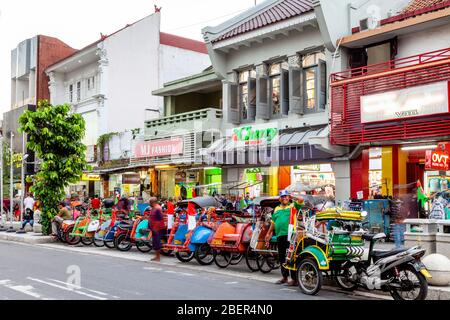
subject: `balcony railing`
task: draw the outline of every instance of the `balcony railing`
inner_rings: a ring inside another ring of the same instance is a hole
[[[402,70],[411,67],[450,59],[450,48],[449,48],[439,50],[403,58],[393,60],[377,64],[370,65],[338,72],[331,75],[331,83],[333,83],[341,81],[370,75],[374,75],[393,70]]]

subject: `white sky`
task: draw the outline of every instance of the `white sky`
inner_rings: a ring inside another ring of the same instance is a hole
[[[202,40],[201,29],[206,26],[210,25],[214,26],[255,5],[255,0],[196,0],[190,1],[182,0],[54,0],[0,0],[0,118],[3,118],[3,112],[10,110],[10,53],[21,41],[39,34],[56,37],[74,48],[79,49],[99,39],[100,33],[109,34],[154,12],[154,4],[162,7],[161,16],[161,31],[195,39]],[[263,0],[257,0],[258,4]]]

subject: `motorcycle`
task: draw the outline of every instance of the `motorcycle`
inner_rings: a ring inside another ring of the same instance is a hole
[[[347,261],[342,265],[340,274],[336,276],[337,284],[343,289],[347,291],[352,291],[359,287],[361,287],[371,290],[381,290],[390,293],[395,300],[425,300],[427,295],[428,289],[427,278],[431,277],[421,260],[426,251],[418,246],[407,249],[397,249],[389,251],[374,250],[375,243],[380,240],[387,237],[383,232],[379,234],[364,234],[362,238],[370,242],[368,260],[363,260]]]

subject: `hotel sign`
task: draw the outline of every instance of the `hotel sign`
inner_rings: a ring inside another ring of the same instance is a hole
[[[427,85],[412,87],[396,91],[385,92],[373,95],[361,96],[361,123],[368,123],[418,117],[446,113],[450,112],[449,99],[449,82],[440,82]]]
[[[176,137],[178,138],[166,139],[164,140],[150,141],[138,143],[135,147],[135,158],[145,158],[158,157],[183,154],[184,140],[180,137]]]

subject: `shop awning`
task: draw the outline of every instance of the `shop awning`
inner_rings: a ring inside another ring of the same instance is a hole
[[[344,155],[347,151],[346,149],[329,145],[329,126],[323,126],[312,128],[305,128],[294,130],[286,130],[281,133],[277,139],[265,145],[244,145],[235,141],[229,137],[219,139],[202,152],[206,163],[210,164],[231,165],[254,165],[277,166],[297,164],[303,162],[324,162],[338,156]]]

